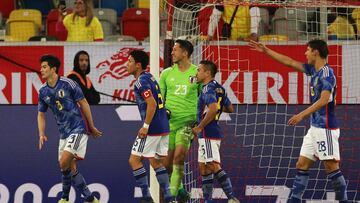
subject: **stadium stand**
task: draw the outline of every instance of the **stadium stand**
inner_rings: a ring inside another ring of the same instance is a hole
[[[38,35],[40,36],[36,36],[30,37],[28,41],[40,41],[44,42],[49,41],[57,41],[57,38],[53,36],[48,36]]]
[[[207,7],[199,11],[198,19],[198,23],[200,27],[200,34],[206,36],[208,35],[208,26],[213,9],[213,7]],[[218,24],[218,30],[222,30],[223,22],[222,18],[220,18],[220,20]],[[218,34],[216,31],[213,36],[213,39],[218,39]],[[221,36],[221,33],[220,34]]]
[[[149,36],[149,27],[150,19],[149,9],[145,9],[129,8],[124,11],[121,19],[122,33],[124,35],[129,35],[134,37],[139,41],[141,41],[148,36]]]
[[[105,41],[120,42],[126,42],[133,41],[137,41],[135,37],[127,35],[113,35],[109,36],[105,36],[104,42]]]
[[[274,34],[279,35],[287,35],[289,38],[289,40],[296,40],[307,37],[306,36],[306,23],[308,16],[306,10],[302,10],[289,8],[278,8],[276,11],[274,16],[272,20]]]
[[[49,13],[46,18],[46,23],[47,35],[50,36],[56,37],[59,41],[65,41],[67,37],[67,33],[61,32],[57,32],[56,30],[56,26],[58,19],[59,14],[59,10],[57,9],[52,9]],[[67,10],[67,13],[71,13],[72,11],[69,7]]]
[[[41,30],[42,24],[42,16],[40,11],[32,9],[18,9],[12,11],[6,23],[6,27],[8,35],[15,41],[28,41],[29,38],[33,36],[39,35]]]
[[[118,17],[122,16],[124,11],[126,10],[127,6],[127,1],[121,0],[101,0],[100,5],[99,3],[99,8],[110,8],[116,10]]]
[[[0,29],[3,28],[4,24],[3,23],[3,19],[1,11],[0,14]]]
[[[114,9],[104,8],[96,8],[98,9],[94,9],[94,14],[99,20],[101,24],[103,29],[104,37],[114,35],[116,34],[117,26],[117,14],[115,10]]]
[[[21,8],[26,9],[34,9],[38,10],[43,14],[41,15],[46,16],[49,12],[50,10],[54,8],[54,5],[52,0],[21,0]]]
[[[15,7],[14,0],[1,0],[0,7],[0,12],[1,12],[3,17],[6,18],[8,18],[12,10],[14,10]]]
[[[354,20],[356,24],[357,32],[357,39],[359,39],[360,35],[360,8],[355,8],[357,9],[354,9],[352,13],[352,17]]]

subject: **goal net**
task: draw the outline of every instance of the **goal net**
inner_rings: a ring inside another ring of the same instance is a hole
[[[235,193],[241,202],[286,202],[296,173],[296,162],[298,158],[302,141],[309,127],[308,118],[294,127],[286,125],[289,118],[309,106],[309,78],[305,74],[296,72],[249,48],[246,41],[250,39],[258,39],[272,49],[300,61],[307,61],[304,54],[308,40],[318,38],[327,40],[330,52],[328,62],[334,70],[337,78],[336,112],[341,128],[340,145],[341,159],[340,166],[346,180],[349,200],[360,201],[360,175],[359,171],[360,163],[356,156],[360,151],[358,146],[360,142],[358,125],[359,121],[360,84],[359,79],[360,75],[359,64],[360,48],[359,44],[360,8],[357,1],[318,1],[314,0],[292,1],[220,1],[212,0],[194,1],[186,0],[178,1],[166,0],[163,6],[167,15],[167,32],[160,33],[170,41],[178,38],[190,40],[194,44],[195,50],[191,61],[196,64],[203,59],[213,60],[218,66],[220,71],[215,78],[224,85],[236,110],[233,114],[223,115],[222,128],[226,134],[221,146],[222,166],[231,179]],[[310,169],[310,182],[302,198],[308,202],[331,202],[335,200],[335,194],[322,164],[318,162]],[[197,144],[194,140],[186,165],[185,187],[192,194],[191,202],[202,202],[201,181],[197,164]],[[225,202],[226,197],[219,185],[215,185],[213,197],[216,201]],[[224,24],[229,23],[236,7],[238,7],[233,19],[230,38],[224,35]],[[165,43],[164,50],[168,49],[169,44]],[[165,60],[164,64],[171,63]]]

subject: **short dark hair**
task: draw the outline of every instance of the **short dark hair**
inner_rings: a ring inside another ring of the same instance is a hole
[[[190,59],[191,53],[192,55],[194,49],[192,43],[186,40],[183,40],[179,39],[174,42],[177,43],[180,45],[180,48],[184,49],[188,52],[188,56]]]
[[[216,77],[215,76],[218,71],[218,69],[216,65],[216,64],[209,60],[204,60],[200,61],[200,64],[204,65],[207,71],[208,70],[209,70],[211,74],[212,77]]]
[[[149,63],[149,57],[147,53],[141,50],[134,50],[130,52],[130,54],[134,59],[136,63],[141,63],[142,68],[143,70],[147,68],[147,66]]]
[[[43,62],[47,62],[50,68],[56,67],[56,71],[57,75],[61,64],[60,60],[56,57],[57,56],[46,54],[48,55],[43,55],[40,59],[41,64]]]
[[[326,59],[329,53],[328,49],[327,44],[324,40],[318,39],[312,39],[314,40],[310,40],[307,45],[313,50],[317,50],[318,51],[321,58]]]

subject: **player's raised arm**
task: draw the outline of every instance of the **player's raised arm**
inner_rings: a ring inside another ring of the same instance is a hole
[[[85,117],[87,123],[89,127],[90,132],[95,138],[101,136],[102,134],[102,132],[97,129],[94,125],[93,118],[92,120],[92,115],[90,109],[90,107],[86,99],[84,98],[78,102],[83,113]]]
[[[264,53],[280,63],[292,68],[298,71],[305,72],[305,70],[302,63],[293,59],[289,57],[274,51],[267,47],[263,44],[259,42],[257,42],[250,40],[249,45],[252,49],[262,53]]]
[[[38,122],[39,139],[39,150],[41,150],[43,145],[44,145],[44,142],[47,141],[47,136],[45,134],[45,113],[39,111],[38,114],[37,118]]]

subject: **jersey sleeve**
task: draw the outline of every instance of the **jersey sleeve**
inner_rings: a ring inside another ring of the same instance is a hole
[[[230,106],[231,104],[231,102],[226,93],[224,96],[224,106]]]
[[[160,76],[159,84],[161,93],[164,98],[166,98],[166,90],[167,92],[166,80],[167,78],[171,68],[170,67],[166,69],[162,71],[162,72]]]
[[[305,74],[309,76],[312,75],[313,71],[313,66],[309,64],[303,64],[304,70],[305,70]]]
[[[42,98],[43,98],[42,93],[42,91],[40,91],[38,99],[38,111],[41,112],[46,112],[48,108],[48,106]]]
[[[334,75],[330,75],[325,77],[323,74],[320,78],[320,80],[322,84],[322,90],[320,91],[329,90],[327,91],[332,91],[332,90],[335,86],[336,85],[336,81]]]
[[[94,40],[103,40],[104,38],[104,36],[102,26],[100,22],[97,17],[94,17],[93,20],[93,26],[92,26],[94,34]]]
[[[144,99],[146,99],[152,96],[151,87],[151,86],[148,81],[145,80],[140,78],[135,84],[135,85],[137,89],[137,90]]]
[[[75,82],[74,81],[75,86],[74,87],[70,87],[70,90],[74,100],[77,102],[85,98],[83,93],[79,85]]]
[[[208,90],[204,95],[205,103],[207,106],[213,103],[217,103],[218,102],[216,96],[216,94],[214,90]]]

